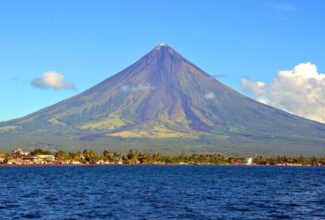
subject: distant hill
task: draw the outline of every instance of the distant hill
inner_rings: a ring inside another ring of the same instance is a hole
[[[284,154],[325,155],[325,125],[296,116],[260,103],[242,95],[221,83],[191,63],[166,44],[160,44],[138,61],[124,70],[80,94],[21,118],[0,123],[0,149],[6,150],[18,147],[28,148],[43,147],[50,149],[80,149],[88,147],[98,150],[102,150],[108,146],[112,149],[123,151],[133,148],[150,152],[157,151],[168,153],[191,153],[196,152],[252,154]]]

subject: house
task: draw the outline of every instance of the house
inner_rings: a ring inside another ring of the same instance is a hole
[[[245,159],[245,164],[248,165],[253,165],[253,158],[251,157],[249,157]]]
[[[82,164],[81,163],[81,162],[77,160],[70,160],[69,164],[76,165]]]
[[[1,153],[0,154],[0,164],[4,164],[5,162],[5,154]]]
[[[36,158],[44,161],[48,161],[49,162],[50,161],[54,161],[55,160],[55,156],[53,155],[37,155]]]
[[[13,150],[13,154],[18,155],[22,155],[26,156],[30,153],[28,152],[26,152],[21,149],[15,149],[17,150]]]
[[[23,158],[22,156],[22,159],[25,165],[26,164],[33,164],[34,162],[35,157],[28,156],[24,156]]]
[[[22,159],[18,158],[17,159],[11,158],[13,159],[8,159],[8,160],[7,164],[12,165],[23,165],[24,163],[24,161]]]

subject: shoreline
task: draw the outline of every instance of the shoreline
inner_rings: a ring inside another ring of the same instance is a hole
[[[8,164],[0,164],[0,167],[81,167],[102,166],[219,166],[240,167],[325,167],[324,165],[319,166],[307,165],[255,165],[235,164],[12,164],[14,165]]]
[[[18,149],[11,152],[4,152],[0,153],[0,167],[36,167],[59,166],[144,166],[279,166],[283,167],[288,166],[301,167],[314,166],[316,167],[325,166],[325,157],[283,156],[278,156],[268,157],[256,155],[254,157],[234,156],[231,157],[226,155],[214,154],[170,155],[166,155],[159,153],[150,153],[140,152],[132,149],[131,148],[127,154],[119,152],[112,152],[108,150],[105,150],[101,153],[88,149],[82,151],[72,152],[66,152],[62,150],[53,151],[43,150],[38,148],[30,152],[26,152],[21,149]]]

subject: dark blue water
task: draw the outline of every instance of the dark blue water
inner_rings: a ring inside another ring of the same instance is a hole
[[[325,168],[301,167],[235,167],[213,166],[89,166],[85,167],[0,167],[0,179],[1,183],[0,196],[0,219],[25,219],[29,218],[42,219],[325,219]]]

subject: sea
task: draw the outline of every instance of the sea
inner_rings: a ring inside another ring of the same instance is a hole
[[[37,167],[0,167],[0,219],[126,219],[325,219],[325,167],[319,167],[230,166],[180,166],[120,165],[118,166],[59,166]]]

